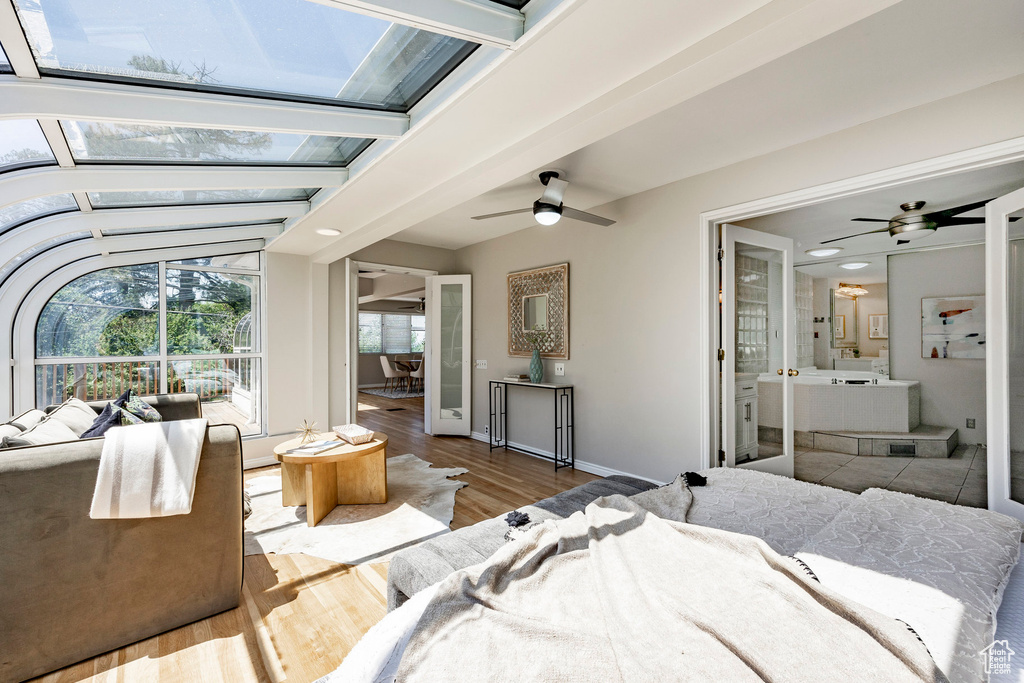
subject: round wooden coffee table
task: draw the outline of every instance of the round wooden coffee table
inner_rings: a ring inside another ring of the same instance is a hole
[[[375,432],[373,440],[365,444],[353,445],[339,439],[337,447],[314,455],[286,453],[300,445],[300,437],[278,444],[274,449],[275,458],[281,463],[282,481],[282,505],[287,506],[307,506],[307,526],[314,526],[338,505],[363,504],[379,504],[387,502],[386,450],[388,436],[382,432]],[[329,437],[325,434],[319,441]]]

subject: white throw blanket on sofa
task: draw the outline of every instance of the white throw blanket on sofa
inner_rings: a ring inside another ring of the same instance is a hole
[[[90,514],[93,519],[158,517],[188,514],[191,509],[200,455],[205,437],[207,419],[191,419],[111,428],[106,434]]]

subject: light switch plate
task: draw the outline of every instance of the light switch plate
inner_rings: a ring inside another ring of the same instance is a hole
[[[565,376],[565,363],[554,363],[554,371],[556,376]]]
[[[476,369],[487,369],[487,360],[476,360],[476,366],[475,364]]]

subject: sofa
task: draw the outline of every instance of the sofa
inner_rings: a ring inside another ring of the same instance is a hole
[[[235,426],[210,425],[202,448],[191,514],[168,517],[139,519],[90,519],[89,512],[104,440],[100,438],[0,450],[0,672],[0,681],[18,681],[31,678],[238,606],[242,581],[242,458],[240,434]],[[199,397],[193,393],[142,397],[167,421],[201,417]],[[105,403],[90,404],[98,414]]]
[[[505,535],[509,528],[502,515],[427,541],[397,553],[390,562],[387,581],[388,611],[394,610],[415,594],[441,580],[453,572],[486,560],[506,543]],[[597,498],[617,494],[628,496],[655,488],[656,484],[638,478],[617,475],[595,480],[519,509],[528,514],[531,522],[566,518],[575,512],[582,510]]]

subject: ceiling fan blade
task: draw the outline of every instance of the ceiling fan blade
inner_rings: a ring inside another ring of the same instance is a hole
[[[548,179],[548,183],[544,188],[540,201],[557,206],[562,204],[563,198],[565,191],[568,186],[568,181],[553,177]]]
[[[887,223],[891,221],[889,219],[885,219],[867,218],[862,217],[858,218],[854,218],[850,221],[869,222],[882,222]]]
[[[954,217],[949,218],[945,221],[936,221],[938,227],[954,227],[960,225],[973,225],[984,224],[987,220],[983,217]],[[1020,217],[1010,217],[1009,222],[1020,220]]]
[[[856,237],[877,233],[888,232],[889,227],[879,229],[838,238],[836,238],[820,242],[820,244],[827,244],[833,242],[849,239]]]
[[[983,207],[993,199],[987,199],[955,207],[941,211],[931,212],[924,215],[924,219],[942,223],[941,219],[950,217],[976,209]]]
[[[528,213],[533,211],[532,207],[528,208],[514,210],[489,214],[471,217],[474,220],[481,220],[523,213]]]
[[[562,206],[562,216],[590,223],[605,227],[607,227],[615,224],[615,221],[565,206]]]
[[[899,245],[906,244],[910,243],[910,240],[897,240],[896,244]]]

